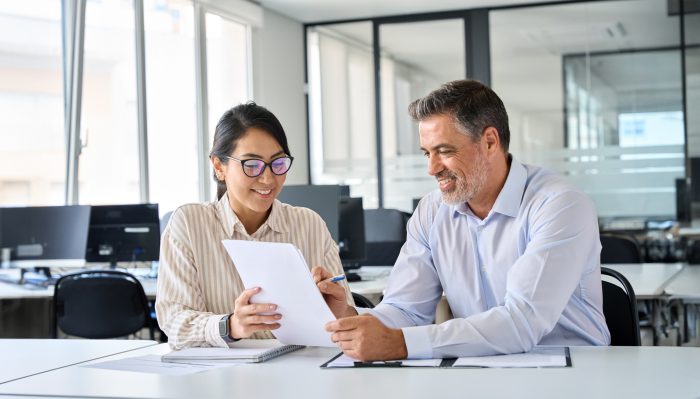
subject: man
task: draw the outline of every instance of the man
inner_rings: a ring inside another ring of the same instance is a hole
[[[419,122],[420,146],[428,160],[428,173],[436,178],[439,189],[422,199],[407,226],[408,236],[390,276],[383,301],[375,309],[355,309],[347,305],[343,288],[323,280],[329,277],[322,269],[314,269],[314,278],[337,319],[326,326],[332,338],[347,355],[362,360],[457,357],[527,352],[537,345],[608,345],[611,339],[603,316],[599,253],[600,247],[596,213],[592,202],[578,189],[561,177],[537,167],[521,164],[508,153],[509,133],[507,114],[502,101],[491,89],[476,81],[461,80],[447,83],[409,106],[410,117]],[[444,293],[455,318],[438,325],[433,324],[436,305]]]

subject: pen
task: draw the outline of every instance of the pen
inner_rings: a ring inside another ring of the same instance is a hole
[[[326,279],[325,281],[332,282],[334,283],[335,282],[341,281],[346,279],[346,276],[343,274]]]

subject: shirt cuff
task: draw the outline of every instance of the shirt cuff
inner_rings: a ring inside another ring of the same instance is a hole
[[[205,327],[205,338],[207,342],[213,346],[218,347],[228,347],[228,345],[220,335],[219,332],[219,322],[226,314],[222,314],[220,315],[213,315],[208,318]]]
[[[400,330],[402,330],[407,350],[407,359],[426,359],[433,358],[433,353],[432,346],[428,330],[428,326],[419,326],[417,327],[405,327]]]

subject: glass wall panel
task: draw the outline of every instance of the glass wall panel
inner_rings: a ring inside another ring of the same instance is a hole
[[[548,167],[566,175],[592,197],[600,217],[675,217],[675,179],[685,178],[685,148],[679,30],[679,17],[668,13],[667,2],[654,0],[633,0],[629,1],[603,1],[490,11],[490,31],[492,86],[504,101],[509,114],[511,133],[510,151],[518,160]]]
[[[317,26],[307,30],[309,106],[310,158],[311,183],[316,184],[339,184],[350,185],[351,196],[362,197],[364,208],[376,208],[378,204],[374,86],[374,72],[372,46],[372,24],[367,22]]]
[[[118,0],[104,0],[99,2],[89,1],[86,6],[81,129],[81,139],[84,146],[79,162],[79,203],[86,204],[135,203],[140,202],[137,116],[136,105],[136,81],[134,23],[134,7],[132,1]]]
[[[692,214],[693,219],[700,219],[700,113],[696,111],[700,109],[700,13],[699,4],[685,1],[686,11],[684,18],[685,64],[686,99],[688,150],[688,155],[691,161],[691,174],[692,199],[694,203]],[[694,4],[695,8],[687,9]]]
[[[64,203],[66,164],[63,99],[61,24],[61,0],[36,0],[31,2],[19,1],[0,1],[0,205],[59,205]]]
[[[407,112],[408,105],[414,100],[425,95],[447,81],[465,78],[465,64],[464,23],[462,19],[443,20],[422,22],[387,24],[380,26],[381,67],[380,72],[381,88],[383,184],[384,201],[382,206],[410,212],[413,210],[413,199],[420,198],[436,188],[435,180],[427,174],[427,162],[420,149],[417,124],[410,119]]]
[[[197,147],[196,107],[195,86],[194,14],[192,2],[183,0],[147,0],[144,4],[144,14],[146,49],[146,67],[150,201],[158,203],[161,214],[172,210],[181,204],[199,201],[198,188],[199,177],[197,152],[192,150]]]

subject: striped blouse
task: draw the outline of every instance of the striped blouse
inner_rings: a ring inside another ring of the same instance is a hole
[[[229,239],[292,243],[300,249],[309,267],[323,266],[333,275],[342,274],[342,269],[337,246],[320,216],[309,209],[285,204],[275,199],[268,220],[254,233],[249,235],[229,204],[227,194],[216,202],[184,205],[174,211],[161,239],[160,264],[157,285],[156,314],[160,328],[168,335],[170,347],[175,348],[198,346],[228,346],[218,333],[218,322],[223,316],[234,312],[234,301],[245,288],[221,241]],[[270,331],[255,332],[251,338],[274,338]],[[348,285],[343,282],[348,294],[348,303],[353,304]]]

